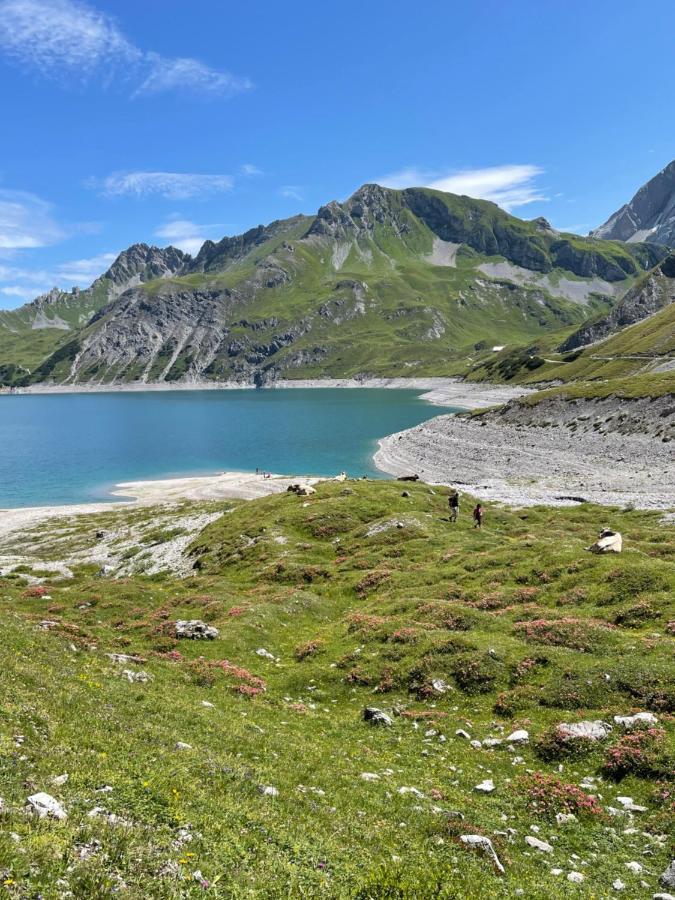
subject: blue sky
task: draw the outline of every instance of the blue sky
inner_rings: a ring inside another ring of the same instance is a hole
[[[674,7],[672,0],[653,0],[648,6],[628,0],[424,2],[365,0],[234,3],[217,0],[86,0],[0,0],[0,106],[3,126],[0,159],[0,307],[14,307],[52,286],[86,286],[122,249],[137,240],[194,251],[205,237],[216,238],[345,197],[367,180],[398,186],[425,184],[495,200],[525,219],[544,215],[557,227],[584,232],[602,221],[675,156],[675,119],[672,114]]]

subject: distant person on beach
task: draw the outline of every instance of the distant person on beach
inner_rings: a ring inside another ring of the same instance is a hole
[[[458,517],[459,505],[459,494],[456,490],[449,496],[448,501],[450,513],[450,522],[457,522]]]
[[[480,503],[477,504],[473,511],[474,528],[480,529],[482,524],[483,514],[483,509]]]

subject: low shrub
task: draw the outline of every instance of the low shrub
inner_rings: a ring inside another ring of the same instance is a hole
[[[325,650],[325,644],[323,640],[319,639],[315,639],[304,644],[299,645],[295,648],[294,655],[296,660],[300,661],[317,655]]]
[[[572,814],[578,817],[599,817],[603,815],[603,810],[597,800],[575,785],[564,782],[556,776],[536,772],[519,779],[518,785],[524,794],[534,815],[552,819],[557,813]]]
[[[457,660],[452,668],[452,673],[458,686],[467,694],[481,694],[490,692],[494,687],[496,681],[501,671],[501,666],[488,654],[481,656],[463,657]]]
[[[495,714],[505,718],[512,718],[524,710],[531,707],[537,703],[539,693],[536,688],[529,686],[523,686],[507,691],[501,692],[498,696],[493,707]]]
[[[557,726],[553,727],[541,733],[534,743],[534,749],[537,756],[541,759],[548,762],[587,754],[597,748],[597,742],[587,738],[570,736],[564,732]]]
[[[619,781],[628,775],[645,778],[660,778],[671,779],[675,778],[675,759],[667,751],[665,740],[665,731],[660,728],[648,728],[648,729],[623,736],[607,750],[601,769],[603,776]]]
[[[636,628],[651,620],[658,619],[660,614],[651,604],[646,601],[640,601],[639,603],[621,610],[614,617],[614,624],[629,628]]]
[[[555,620],[539,619],[515,623],[514,631],[526,640],[553,646],[559,646],[584,652],[590,652],[597,648],[603,641],[607,634],[607,630],[612,627],[605,623],[592,622],[570,617]]]

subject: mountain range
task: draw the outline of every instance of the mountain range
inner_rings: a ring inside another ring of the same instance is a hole
[[[176,249],[136,244],[121,253],[109,269],[86,290],[66,292],[55,289],[19,309],[0,312],[0,384],[198,382],[208,380],[266,385],[280,378],[458,374],[495,347],[522,347],[544,336],[558,335],[562,350],[583,345],[669,305],[672,295],[667,242],[657,227],[659,241],[626,240],[608,240],[598,232],[586,238],[554,230],[544,218],[527,221],[511,216],[493,203],[421,188],[396,190],[367,183],[344,202],[329,202],[313,216],[300,215],[205,244],[194,258]]]
[[[671,247],[675,247],[675,159],[638,190],[632,199],[613,214],[603,225],[591,232],[592,236],[602,239],[632,242],[647,241],[666,245]]]

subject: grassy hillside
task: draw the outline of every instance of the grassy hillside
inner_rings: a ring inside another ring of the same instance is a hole
[[[604,340],[579,350],[563,353],[556,352],[555,347],[559,335],[550,335],[526,347],[505,350],[498,354],[486,355],[470,367],[471,379],[536,384],[560,380],[566,382],[594,382],[609,379],[625,378],[653,373],[655,379],[658,370],[673,364],[675,360],[675,303],[647,318],[624,329]]]
[[[16,373],[17,377],[26,369],[32,371],[42,361],[72,337],[72,333],[82,328],[95,312],[107,302],[110,285],[101,278],[91,289],[75,293],[58,291],[54,299],[45,304],[39,300],[14,310],[0,310],[0,385],[10,371]]]
[[[169,575],[111,580],[80,564],[71,580],[49,578],[38,588],[27,587],[20,573],[0,580],[0,710],[0,781],[4,807],[0,844],[0,873],[8,896],[143,897],[486,897],[610,897],[616,877],[626,884],[627,896],[650,895],[671,856],[675,688],[672,669],[674,544],[656,514],[578,508],[511,511],[488,505],[483,532],[470,528],[468,496],[456,527],[446,521],[446,496],[424,485],[362,482],[320,485],[315,497],[278,496],[248,503],[194,507],[225,512],[193,544],[194,575],[180,582]],[[113,512],[40,528],[44,566],[95,545],[98,529],[124,529],[124,514]],[[558,723],[611,717],[637,710],[653,710],[658,725],[626,737],[618,725],[604,741],[565,743],[555,730]],[[28,796],[43,789],[57,798],[69,814],[65,821],[36,820],[22,811]],[[582,549],[606,521],[624,533],[624,554],[597,558]],[[182,618],[207,620],[221,631],[214,642],[175,640],[172,623]],[[460,844],[460,834],[489,835],[507,872],[501,877],[485,856]],[[392,727],[371,727],[361,715],[369,704],[390,711]],[[157,531],[139,547],[138,565],[168,535]],[[505,738],[518,728],[528,730],[530,742],[511,746]],[[626,813],[619,798],[628,796],[645,811]],[[528,834],[550,845],[546,853],[527,845]],[[492,778],[495,791],[484,796],[473,787]],[[585,876],[580,886],[565,879],[574,870]],[[110,653],[131,654],[136,660],[115,662]],[[631,861],[644,867],[638,875],[625,866]]]
[[[344,203],[330,202],[313,217],[297,216],[216,243],[207,242],[194,260],[187,260],[172,277],[157,278],[124,293],[38,367],[31,380],[66,380],[74,367],[74,381],[176,381],[201,378],[265,383],[279,377],[333,377],[361,375],[448,375],[463,372],[483,348],[497,344],[516,346],[556,333],[560,341],[589,319],[604,314],[646,268],[655,264],[667,251],[647,245],[600,241],[556,232],[543,220],[521,221],[488,202],[422,189],[398,191],[367,184]]]

